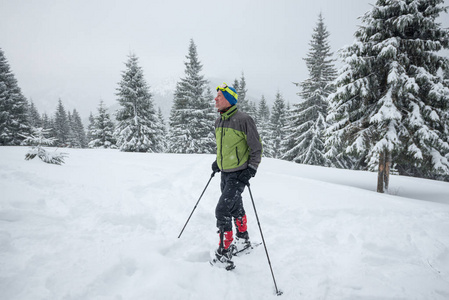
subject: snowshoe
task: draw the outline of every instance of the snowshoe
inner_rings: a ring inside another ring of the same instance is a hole
[[[215,258],[213,258],[210,262],[211,266],[216,266],[222,268],[224,268],[229,271],[235,268],[235,264],[232,260],[232,253],[235,252],[235,247],[236,246],[232,245],[227,249],[226,249],[219,247],[215,252]]]
[[[213,267],[214,266],[221,268],[223,268],[229,271],[234,269],[235,268],[235,264],[231,261],[223,262],[220,261],[216,258],[215,258],[210,261],[210,263]]]
[[[231,254],[234,256],[240,256],[245,254],[249,254],[254,248],[259,246],[263,244],[260,242],[253,243],[247,242],[249,243],[245,243],[242,247],[238,248],[236,247],[235,251]]]

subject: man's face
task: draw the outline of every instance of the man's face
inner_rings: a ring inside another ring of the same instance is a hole
[[[223,110],[231,106],[229,102],[227,101],[222,92],[222,91],[219,90],[217,93],[217,95],[215,98],[215,107],[219,110]]]

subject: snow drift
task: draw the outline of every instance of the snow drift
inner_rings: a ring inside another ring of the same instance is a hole
[[[230,272],[209,266],[210,252],[218,246],[214,213],[215,205],[220,194],[218,175],[212,180],[181,238],[176,238],[211,174],[210,166],[214,155],[190,155],[123,153],[116,150],[86,150],[64,149],[69,155],[64,166],[46,164],[38,160],[25,161],[26,147],[0,147],[0,291],[3,299],[277,299],[263,246],[258,247],[250,255],[235,258],[236,269]],[[395,176],[391,177],[390,194],[376,194],[376,174],[301,165],[272,159],[263,159],[251,187],[279,289],[283,291],[282,299],[449,299],[449,183]],[[243,193],[248,218],[250,236],[254,242],[261,240],[248,192]]]

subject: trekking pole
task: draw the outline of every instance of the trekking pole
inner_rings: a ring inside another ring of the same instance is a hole
[[[203,191],[195,205],[190,215],[187,220],[178,237],[179,238],[180,238],[191,217],[203,195],[207,188],[210,182],[214,176],[215,174],[215,172],[213,172]]]
[[[248,190],[250,195],[256,218],[260,232],[265,250],[268,262],[271,272],[272,277],[274,282],[274,284],[276,291],[276,295],[279,296],[283,294],[283,292],[279,290],[278,290],[274,274],[272,268],[271,263],[266,245],[262,231],[258,216],[257,212],[253,198],[249,183],[248,184]]]

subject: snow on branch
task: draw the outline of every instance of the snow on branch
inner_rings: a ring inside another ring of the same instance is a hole
[[[373,123],[381,123],[382,121],[395,120],[400,120],[402,116],[401,115],[401,114],[393,102],[391,89],[389,89],[385,96],[380,99],[379,103],[383,105],[381,107],[376,114],[371,117],[370,122]]]
[[[449,163],[448,159],[440,154],[440,152],[435,149],[432,149],[431,151],[432,161],[434,168],[435,169],[439,171],[443,174],[449,174]]]

